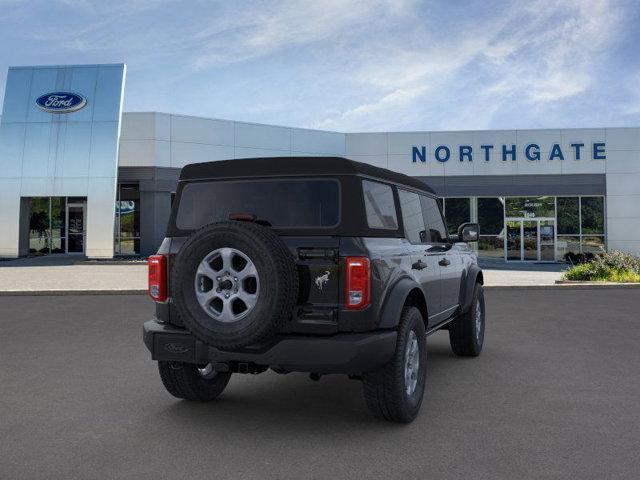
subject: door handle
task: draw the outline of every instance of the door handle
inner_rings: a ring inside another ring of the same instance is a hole
[[[443,258],[438,262],[440,266],[447,266],[451,264],[451,263],[447,258]]]
[[[421,261],[423,260],[418,260],[412,264],[412,269],[419,270],[423,270],[421,269],[427,268],[428,264],[427,264]]]

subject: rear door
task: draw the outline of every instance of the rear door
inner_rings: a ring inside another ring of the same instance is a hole
[[[408,250],[411,256],[412,272],[422,286],[426,299],[429,318],[429,325],[436,322],[440,315],[441,309],[441,293],[440,270],[437,257],[428,252],[429,247],[424,218],[422,212],[420,196],[416,193],[403,190],[399,188],[398,192]]]
[[[442,282],[442,301],[443,307],[450,315],[455,311],[459,304],[460,298],[461,280],[464,269],[464,265],[462,255],[460,251],[460,245],[452,244],[445,253],[443,264],[441,268]]]
[[[434,324],[438,323],[447,319],[450,315],[449,290],[451,286],[449,281],[451,273],[447,268],[451,262],[447,258],[447,252],[451,249],[451,245],[448,240],[448,235],[439,205],[434,197],[420,195],[423,216],[427,231],[426,234],[426,253],[429,258],[438,265],[439,269],[440,303],[440,308],[438,316],[434,320]]]

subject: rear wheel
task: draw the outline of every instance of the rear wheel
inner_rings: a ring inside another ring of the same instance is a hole
[[[204,402],[214,400],[223,392],[229,381],[231,373],[216,372],[211,364],[199,366],[199,365],[177,362],[158,361],[159,372],[163,383],[168,392],[175,397],[188,400]]]
[[[449,327],[449,335],[451,348],[456,355],[463,356],[477,356],[481,353],[483,345],[485,325],[485,305],[483,287],[480,283],[476,283],[474,289],[471,306],[468,311],[464,313],[451,323]]]
[[[413,421],[419,412],[424,394],[426,375],[426,334],[423,319],[419,310],[414,307],[405,307],[402,312],[399,327],[395,354],[389,363],[380,370],[363,375],[364,396],[369,409],[374,416],[391,421],[407,423]]]

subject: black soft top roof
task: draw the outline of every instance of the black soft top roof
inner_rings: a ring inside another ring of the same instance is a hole
[[[278,176],[341,175],[361,175],[376,178],[390,182],[407,186],[434,194],[433,190],[423,182],[415,178],[386,169],[340,157],[263,157],[199,163],[186,165],[181,171],[180,180],[198,180],[220,178],[236,178]]]

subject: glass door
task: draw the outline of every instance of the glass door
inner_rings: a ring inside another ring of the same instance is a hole
[[[522,222],[519,220],[510,220],[506,222],[506,234],[505,238],[506,246],[506,260],[517,261],[521,261],[521,249],[522,227]]]
[[[509,261],[555,261],[555,219],[507,219],[506,224],[505,251],[505,259]]]
[[[523,230],[522,241],[522,256],[521,260],[526,261],[534,261],[538,260],[538,222],[535,220],[522,221]]]
[[[540,220],[539,223],[540,261],[556,261],[555,246],[555,220]]]
[[[66,215],[67,219],[67,253],[83,254],[85,251],[85,221],[86,217],[85,212],[85,203],[68,203]]]

